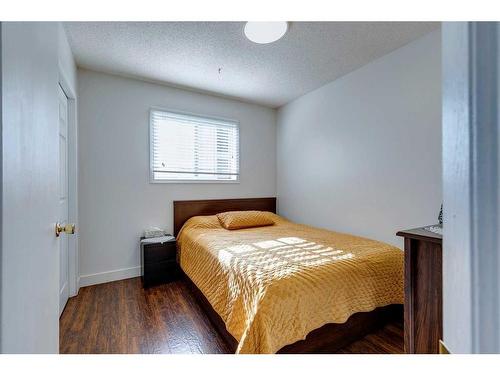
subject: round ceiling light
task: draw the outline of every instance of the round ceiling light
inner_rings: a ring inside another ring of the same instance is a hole
[[[278,40],[284,36],[288,28],[288,22],[247,22],[244,29],[244,32],[247,38],[251,41],[260,44],[265,44],[274,42]]]

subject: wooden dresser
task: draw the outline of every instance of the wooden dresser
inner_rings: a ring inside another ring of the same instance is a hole
[[[406,354],[435,354],[439,353],[439,341],[442,337],[442,235],[421,228],[399,231],[396,235],[404,237],[405,280],[404,325],[404,345]]]

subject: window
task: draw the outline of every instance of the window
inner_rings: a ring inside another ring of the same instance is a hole
[[[236,121],[218,119],[179,113],[169,112],[153,109],[150,116],[150,138],[151,158],[150,165],[152,182],[185,181],[237,181],[239,177],[239,129]]]

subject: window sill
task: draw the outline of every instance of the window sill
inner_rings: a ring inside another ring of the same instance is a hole
[[[221,180],[152,180],[152,179],[148,182],[151,184],[239,184],[240,180],[225,181]]]

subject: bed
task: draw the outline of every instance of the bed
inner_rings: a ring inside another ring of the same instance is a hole
[[[174,232],[177,236],[179,263],[201,305],[232,351],[243,354],[272,353],[318,353],[335,351],[390,321],[401,318],[403,298],[403,255],[401,250],[387,244],[367,239],[292,223],[276,214],[276,198],[182,201],[174,201]],[[263,211],[262,215],[273,224],[234,230],[225,229],[216,215],[228,211]]]

